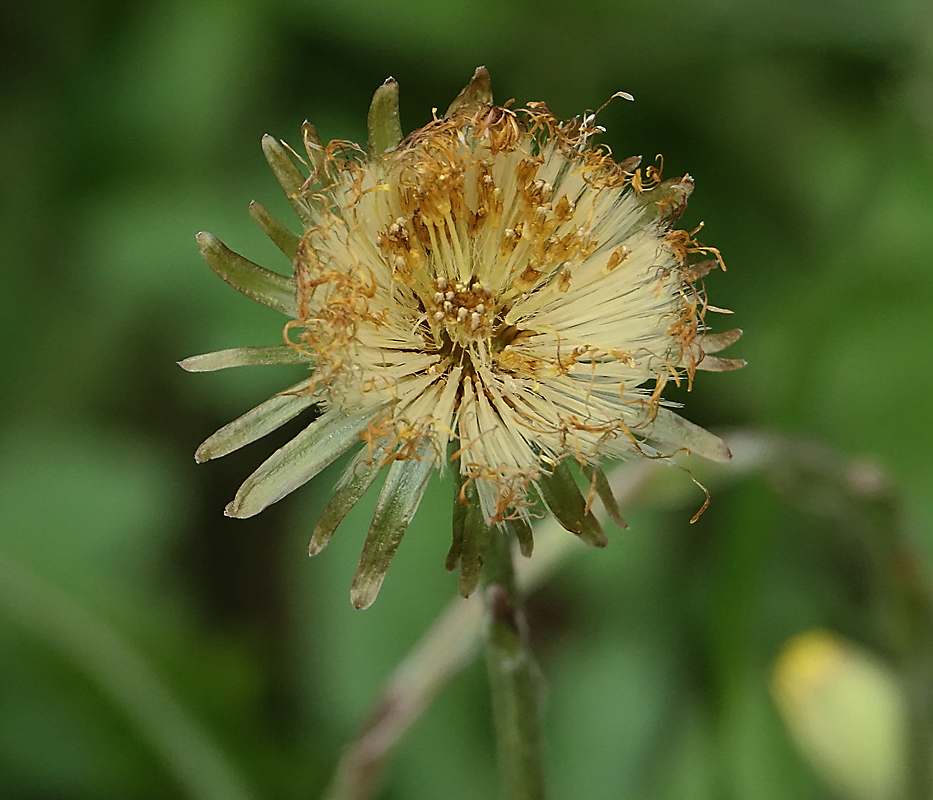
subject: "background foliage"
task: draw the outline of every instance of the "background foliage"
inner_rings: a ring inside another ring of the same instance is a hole
[[[206,435],[285,384],[279,370],[188,376],[173,363],[193,352],[280,341],[280,318],[223,286],[197,257],[193,234],[207,228],[256,261],[288,268],[246,215],[253,198],[289,216],[258,146],[266,131],[298,144],[300,122],[310,117],[324,138],[363,139],[368,98],[389,73],[400,81],[403,128],[410,131],[446,105],[481,63],[489,67],[497,100],[544,100],[561,117],[598,107],[617,89],[634,93],[636,103],[613,102],[600,116],[616,155],[665,153],[665,174],[692,173],[698,183],[684,224],[707,223],[702,240],[721,248],[730,270],[708,280],[711,296],[747,333],[735,350],[751,364],[739,373],[702,375],[689,399],[689,418],[720,429],[751,426],[822,440],[844,459],[880,465],[898,486],[899,517],[861,514],[845,473],[743,479],[716,492],[710,511],[693,527],[686,523],[702,498],[636,510],[605,552],[582,552],[532,602],[533,638],[550,685],[547,724],[555,798],[822,798],[829,794],[792,747],[768,697],[767,681],[777,650],[789,636],[812,625],[830,626],[885,656],[892,647],[869,575],[873,537],[902,536],[926,559],[933,541],[931,389],[933,177],[933,12],[920,0],[742,3],[737,0],[456,2],[160,0],[139,4],[86,0],[65,5],[13,4],[0,22],[0,235],[3,245],[0,327],[5,366],[0,394],[0,796],[19,800],[196,797],[210,766],[195,759],[187,780],[167,766],[159,736],[183,756],[206,746],[245,798],[317,797],[386,675],[454,593],[456,580],[441,569],[448,538],[449,487],[434,484],[372,610],[355,613],[346,599],[367,509],[358,509],[322,556],[308,562],[305,539],[338,474],[334,470],[253,521],[228,521],[220,512],[241,481],[272,448],[266,443],[197,468],[190,455]],[[386,798],[489,798],[495,774],[483,670],[477,664],[458,677],[405,741],[387,777]],[[148,702],[126,704],[100,676],[108,671]],[[194,719],[206,742],[177,738]]]

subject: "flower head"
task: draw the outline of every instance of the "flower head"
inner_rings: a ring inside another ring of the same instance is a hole
[[[639,168],[639,157],[616,163],[606,147],[594,144],[595,113],[563,122],[539,102],[517,109],[492,105],[488,74],[480,68],[446,113],[403,139],[398,120],[398,86],[391,78],[376,93],[369,115],[370,149],[341,140],[324,146],[310,123],[303,126],[307,177],[280,143],[268,136],[262,142],[267,158],[303,225],[298,237],[254,203],[251,215],[293,263],[290,278],[266,270],[233,253],[208,233],[198,235],[202,254],[214,270],[245,294],[288,315],[284,345],[230,350],[187,359],[182,366],[197,371],[249,364],[300,363],[309,366],[309,376],[218,431],[198,448],[198,461],[218,457],[257,439],[313,405],[319,416],[246,479],[225,513],[249,518],[304,483],[349,449],[358,447],[312,537],[312,554],[324,547],[343,517],[384,469],[388,470],[350,596],[357,607],[370,605],[433,471],[451,463],[457,478],[448,569],[461,565],[461,592],[475,589],[488,537],[510,531],[526,555],[532,551],[530,520],[541,500],[567,529],[598,547],[607,541],[589,507],[596,492],[619,517],[600,466],[603,458],[667,458],[679,449],[726,461],[730,452],[718,438],[675,414],[661,398],[667,382],[692,384],[695,369],[732,370],[745,362],[711,355],[739,338],[740,330],[710,334],[704,321],[708,306],[700,279],[722,263],[717,252],[674,226],[694,186],[690,176],[662,181],[658,167]],[[591,489],[580,490],[570,465],[581,468]]]

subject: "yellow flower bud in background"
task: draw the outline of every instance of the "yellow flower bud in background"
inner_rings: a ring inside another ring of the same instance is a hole
[[[907,717],[903,690],[893,670],[878,658],[835,634],[824,630],[810,630],[792,638],[779,655],[772,679],[772,693],[780,713],[799,749],[820,776],[845,800],[893,800],[904,796],[907,768]]]

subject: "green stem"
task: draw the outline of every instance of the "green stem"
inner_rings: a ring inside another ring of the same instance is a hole
[[[539,702],[541,692],[539,672],[528,647],[527,632],[516,589],[513,555],[507,537],[498,530],[493,530],[484,570],[487,616],[485,647],[504,800],[541,800],[545,798],[541,716]]]

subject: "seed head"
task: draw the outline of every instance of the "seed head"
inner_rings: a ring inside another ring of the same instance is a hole
[[[359,446],[312,538],[311,553],[322,549],[343,517],[384,468],[389,468],[351,592],[355,606],[370,605],[433,471],[452,463],[457,479],[449,569],[460,563],[462,593],[474,590],[488,536],[511,531],[527,555],[531,550],[530,520],[541,500],[570,531],[599,547],[607,541],[590,508],[596,492],[614,505],[599,466],[605,458],[665,458],[685,449],[718,461],[731,457],[722,441],[672,412],[661,398],[667,382],[692,384],[696,369],[731,370],[745,363],[711,355],[739,338],[740,330],[709,334],[703,276],[723,263],[717,250],[699,244],[693,232],[674,229],[694,185],[690,175],[663,181],[660,166],[641,167],[638,157],[617,163],[606,148],[593,143],[596,114],[560,121],[540,102],[517,110],[493,105],[486,70],[480,68],[446,113],[403,139],[398,122],[397,85],[391,78],[376,93],[369,115],[370,147],[337,140],[323,145],[310,123],[303,128],[306,159],[267,136],[262,147],[303,226],[298,237],[254,203],[252,216],[293,263],[290,278],[266,270],[229,251],[209,234],[200,234],[202,255],[218,273],[244,293],[289,315],[283,346],[226,351],[187,359],[182,365],[195,371],[252,363],[304,363],[311,375],[211,436],[198,450],[199,461],[220,456],[262,436],[313,404],[324,412],[250,476],[227,507],[229,516],[250,517],[311,478],[346,450]],[[569,465],[581,467],[591,488],[581,493]]]

